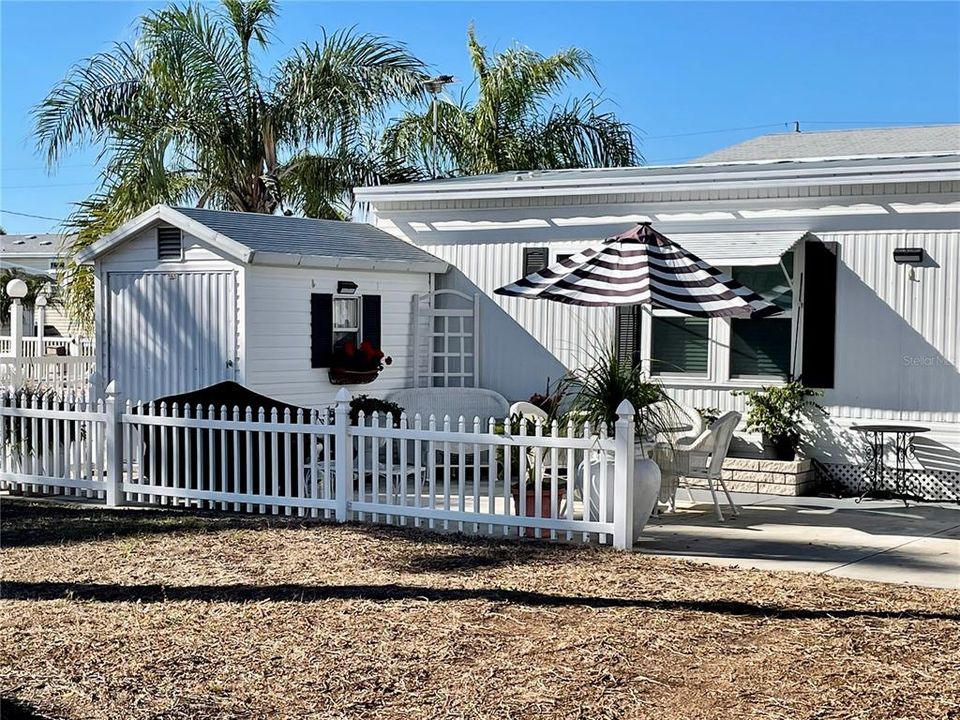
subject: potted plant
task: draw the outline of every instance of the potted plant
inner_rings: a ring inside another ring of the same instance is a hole
[[[364,340],[358,347],[351,340],[338,346],[334,349],[331,367],[328,374],[331,383],[337,385],[366,384],[376,379],[385,366],[392,364],[392,358],[385,355],[383,351],[375,346],[368,340]]]
[[[590,366],[566,378],[563,383],[564,391],[571,396],[570,409],[579,424],[587,420],[596,429],[604,428],[611,436],[615,431],[618,407],[625,398],[633,405],[635,412],[636,447],[633,478],[634,482],[634,532],[638,535],[658,502],[661,482],[660,468],[647,455],[646,440],[667,434],[678,424],[678,415],[675,404],[666,394],[660,384],[647,377],[638,364],[621,361],[613,345],[602,345],[600,351],[594,353],[593,362]],[[595,463],[589,468],[590,482],[598,485],[601,473]],[[612,517],[613,487],[608,487],[606,495],[608,500],[607,517]],[[590,507],[591,518],[599,516],[600,508]],[[591,498],[600,498],[599,488],[592,488]],[[613,472],[607,472],[607,483],[613,483]]]
[[[521,471],[520,447],[510,450],[510,494],[518,514],[522,513],[526,517],[553,517],[553,478],[543,476],[540,480],[540,490],[538,494],[536,481],[537,455],[543,452],[543,448],[527,448],[525,468]],[[515,413],[506,423],[502,422],[497,424],[496,433],[504,435],[519,435],[523,416]],[[505,477],[507,469],[505,446],[500,446],[497,451],[497,463],[500,467],[501,476]],[[566,483],[558,483],[556,488],[558,505],[563,502],[567,492]],[[536,529],[527,527],[525,537],[536,537]],[[531,428],[526,431],[532,434]]]
[[[733,395],[741,395],[747,398],[747,420],[746,425],[749,430],[761,432],[764,444],[772,449],[776,460],[794,460],[801,441],[800,423],[814,409],[826,414],[825,409],[810,398],[822,396],[822,391],[808,388],[799,381],[793,380],[781,386],[764,387],[759,390],[735,391]]]

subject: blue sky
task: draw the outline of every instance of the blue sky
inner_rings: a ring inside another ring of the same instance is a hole
[[[403,40],[438,71],[469,78],[464,42],[467,24],[474,20],[483,43],[501,49],[516,40],[545,53],[573,44],[593,55],[608,103],[641,132],[643,156],[652,164],[680,162],[753,136],[785,129],[785,124],[799,119],[804,131],[857,126],[960,122],[960,3],[706,3],[544,2],[540,3],[282,2],[274,47],[264,61],[279,58],[300,42],[318,39],[321,29],[351,26]],[[133,39],[136,17],[161,3],[128,2],[0,2],[0,121],[2,125],[0,209],[61,218],[96,186],[95,152],[76,151],[50,176],[33,148],[29,111],[77,60],[108,48],[113,41]],[[57,228],[58,222],[3,213],[0,222],[8,232],[40,232]]]

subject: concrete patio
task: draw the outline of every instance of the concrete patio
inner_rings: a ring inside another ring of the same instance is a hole
[[[858,504],[852,498],[790,497],[744,493],[732,493],[741,510],[740,517],[720,523],[716,520],[708,491],[694,490],[694,504],[687,502],[686,490],[678,494],[679,510],[651,520],[636,547],[642,552],[719,565],[810,572],[881,582],[960,589],[960,505],[944,503],[905,504],[897,501],[866,500]]]

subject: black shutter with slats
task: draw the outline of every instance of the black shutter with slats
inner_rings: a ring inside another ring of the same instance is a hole
[[[838,243],[825,243],[818,241],[806,241],[805,246],[805,256],[803,288],[804,299],[802,324],[803,328],[803,343],[801,379],[806,386],[821,389],[834,387],[836,332],[836,303],[838,256]]]
[[[531,247],[523,249],[523,275],[526,276],[532,273],[540,271],[548,266],[549,250],[545,247]]]
[[[331,366],[333,339],[333,298],[332,294],[313,293],[311,297],[311,368],[327,368]]]
[[[361,330],[362,336],[361,340],[367,340],[373,344],[376,348],[381,348],[381,296],[377,295],[363,295],[361,302],[362,306],[361,311]]]
[[[615,337],[617,358],[620,363],[637,363],[639,318],[638,305],[616,306],[616,322]]]

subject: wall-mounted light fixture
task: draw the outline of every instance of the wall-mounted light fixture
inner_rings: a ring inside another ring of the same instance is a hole
[[[913,266],[918,266],[924,264],[925,256],[925,250],[922,248],[895,248],[893,252],[893,258],[895,263]]]
[[[355,294],[358,288],[357,282],[349,281],[338,281],[337,286],[337,294],[343,294],[350,295]]]

